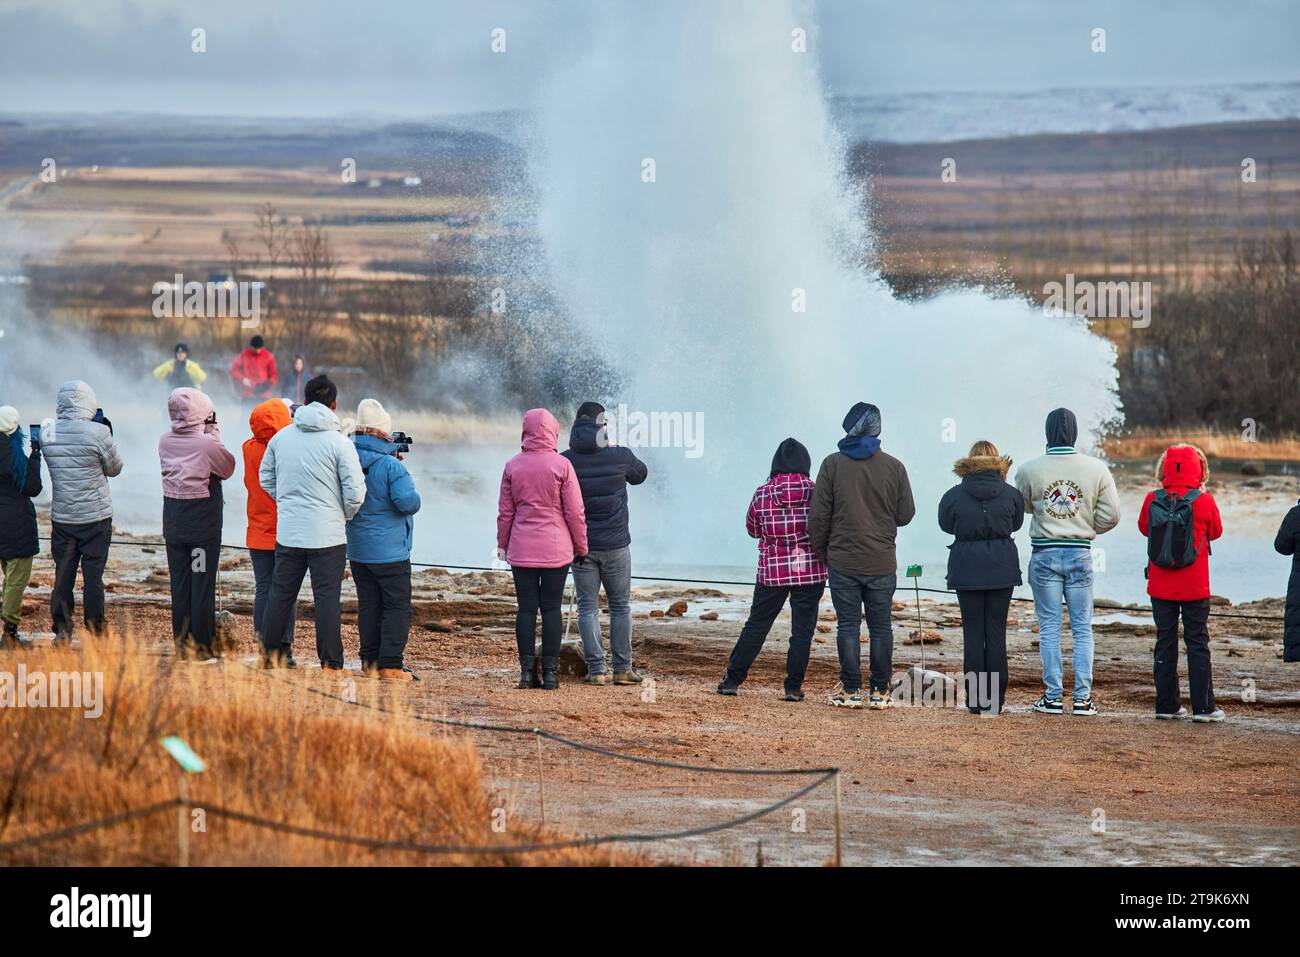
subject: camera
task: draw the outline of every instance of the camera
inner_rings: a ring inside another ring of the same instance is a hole
[[[396,451],[400,453],[409,453],[410,448],[414,441],[408,434],[400,431],[395,431],[389,434],[389,442],[399,446]]]

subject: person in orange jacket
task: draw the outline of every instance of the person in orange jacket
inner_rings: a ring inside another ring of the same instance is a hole
[[[253,610],[254,629],[260,640],[275,567],[277,522],[277,503],[260,485],[259,472],[268,442],[278,432],[292,423],[287,401],[276,398],[261,403],[252,410],[249,422],[253,437],[243,442],[244,482],[247,492],[247,523],[246,544],[250,552],[255,576],[255,594]],[[292,639],[297,608],[291,610],[287,638]]]
[[[1156,691],[1156,718],[1176,719],[1188,716],[1181,704],[1177,669],[1178,647],[1178,618],[1182,616],[1193,720],[1199,722],[1222,722],[1225,713],[1215,705],[1208,628],[1210,601],[1209,566],[1210,542],[1222,536],[1222,520],[1214,498],[1205,490],[1210,470],[1204,453],[1194,445],[1178,444],[1167,449],[1157,464],[1156,475],[1162,487],[1147,494],[1138,517],[1139,530],[1148,538],[1147,588],[1157,631],[1153,662]]]

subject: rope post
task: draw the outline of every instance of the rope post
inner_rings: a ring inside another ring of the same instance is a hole
[[[838,868],[842,866],[842,801],[841,772],[837,769],[834,775],[834,799],[835,807],[834,816],[835,838],[834,865]]]
[[[189,827],[190,807],[186,772],[182,769],[178,769],[177,774],[178,806],[178,867],[185,868],[189,866]]]
[[[545,797],[545,790],[542,751],[542,737],[539,730],[535,728],[534,733],[536,745],[537,761],[537,773],[539,792],[540,813],[543,827],[547,824]]]
[[[926,669],[925,658],[925,639],[920,604],[919,579],[922,573],[922,565],[912,565],[907,568],[907,574],[913,581],[918,627],[917,637],[921,650],[921,666],[923,673]],[[914,688],[913,695],[918,690]]]

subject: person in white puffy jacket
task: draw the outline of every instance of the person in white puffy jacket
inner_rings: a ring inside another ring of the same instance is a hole
[[[83,577],[83,622],[93,634],[103,633],[105,609],[103,579],[112,533],[113,503],[107,480],[120,474],[124,466],[114,440],[111,424],[103,416],[92,388],[80,379],[65,383],[58,392],[56,421],[41,432],[40,445],[51,477],[52,555],[57,569],[51,595],[51,612],[57,641],[71,640],[75,603],[74,590],[79,566]]]
[[[295,412],[292,426],[280,430],[268,443],[259,471],[260,486],[275,500],[277,509],[276,556],[270,594],[263,622],[264,665],[271,667],[295,667],[288,624],[304,578],[310,571],[314,601],[317,651],[323,668],[337,670],[343,667],[340,596],[345,567],[347,537],[346,524],[360,510],[366,495],[365,479],[355,445],[344,436],[336,413],[337,387],[324,375],[312,379],[305,388],[306,403]]]

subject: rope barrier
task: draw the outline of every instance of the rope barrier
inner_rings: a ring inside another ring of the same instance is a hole
[[[631,575],[630,579],[638,581],[734,586],[753,588],[757,583],[753,581],[704,579],[641,575]],[[454,571],[504,573],[510,570],[488,566],[462,565],[411,561],[412,568],[433,568]],[[1209,617],[1250,620],[1284,622],[1285,616],[1258,615],[1210,611]],[[132,539],[122,540],[113,539],[109,544],[139,547],[165,548],[165,542]],[[955,590],[920,587],[921,592],[957,596]],[[1151,613],[1150,607],[1109,609],[1103,606],[1103,610],[1107,610]],[[222,544],[221,548],[240,551],[251,551],[245,546]],[[1012,596],[1011,602],[1033,603],[1035,599],[1028,597]],[[43,535],[39,540],[49,542],[50,538]]]
[[[55,830],[28,836],[0,844],[0,853],[28,846],[50,842],[90,831],[114,827],[132,819],[143,817],[176,807],[181,800],[177,798],[168,801],[164,801]]]

